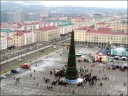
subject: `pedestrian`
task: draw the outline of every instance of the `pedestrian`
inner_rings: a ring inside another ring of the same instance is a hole
[[[32,74],[30,74],[30,77],[32,77]]]
[[[100,86],[102,86],[102,83],[100,83]]]
[[[51,88],[52,90],[52,85]]]
[[[72,90],[72,94],[74,94],[74,90]]]
[[[15,81],[15,76],[14,79]]]
[[[34,79],[35,81],[35,76]]]
[[[35,73],[35,70],[34,71]]]
[[[124,83],[124,86],[126,86],[126,83]]]
[[[19,78],[20,80],[20,77]]]
[[[36,86],[38,86],[39,85],[37,81]]]

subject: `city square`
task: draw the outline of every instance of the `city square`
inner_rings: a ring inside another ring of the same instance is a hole
[[[81,67],[84,67],[84,69],[88,69],[88,72],[86,73],[93,73],[91,74],[96,75],[102,80],[97,81],[96,85],[89,85],[88,83],[83,85],[84,86],[73,85],[75,84],[69,84],[65,87],[64,85],[54,85],[52,86],[53,88],[52,89],[48,89],[47,86],[51,86],[51,85],[52,80],[53,81],[57,79],[52,75],[51,77],[50,72],[51,71],[52,71],[55,69],[62,69],[62,67],[64,67],[67,62],[68,52],[67,48],[66,47],[59,50],[44,57],[40,60],[31,64],[31,70],[27,70],[21,69],[24,71],[18,74],[12,74],[7,76],[7,78],[2,80],[1,83],[1,92],[2,96],[7,95],[50,95],[54,96],[55,95],[77,95],[91,96],[95,95],[100,96],[107,96],[107,94],[110,94],[110,96],[117,96],[123,93],[125,95],[127,95],[127,86],[124,86],[124,83],[127,83],[127,71],[123,72],[117,69],[118,70],[109,70],[105,69],[103,72],[103,69],[104,65],[100,63],[97,63],[95,67],[91,67],[91,65],[90,63],[82,62],[76,62],[77,64],[77,70],[80,70]],[[95,50],[92,48],[76,48],[76,51],[83,50],[84,50],[85,53],[90,54],[87,52],[92,52]],[[104,77],[105,74],[109,79],[110,80],[103,80],[100,78]],[[13,77],[18,78],[20,77],[19,84],[14,83],[17,81]],[[51,81],[47,83],[45,83],[44,78],[47,78]],[[101,87],[100,84],[102,81],[103,85]],[[32,74],[32,77],[30,77],[30,74]],[[74,90],[74,94],[72,92],[72,90]],[[100,74],[99,71],[99,70],[101,70]],[[35,69],[35,73],[34,71]],[[38,82],[38,86],[37,84]]]
[[[77,1],[29,1],[24,0],[20,1],[11,1],[1,0],[0,3],[1,3],[0,32],[0,84],[1,82],[0,91],[0,96],[66,96],[128,96],[128,81],[127,77],[128,73],[128,34],[127,5],[127,0],[119,1]]]

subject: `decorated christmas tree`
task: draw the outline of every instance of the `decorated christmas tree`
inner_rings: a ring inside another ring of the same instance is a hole
[[[70,44],[69,52],[68,59],[67,69],[65,78],[70,80],[74,80],[78,78],[78,77],[77,73],[78,75],[76,67],[76,62],[75,49],[74,36],[74,31],[72,31],[71,39]]]

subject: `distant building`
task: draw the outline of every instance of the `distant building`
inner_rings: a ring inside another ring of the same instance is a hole
[[[6,22],[6,12],[2,10],[1,11],[0,18],[1,20],[0,21],[1,23]]]
[[[1,35],[8,36],[6,37],[11,37],[14,33],[13,34],[13,30],[9,29],[0,29],[0,31]]]
[[[3,35],[0,35],[0,50],[6,50],[7,48],[7,36]]]
[[[60,37],[59,28],[55,26],[45,26],[47,27],[43,27],[36,30],[35,31],[37,42],[49,42],[55,39],[61,38]]]
[[[26,12],[25,17],[26,22],[27,20],[32,21],[40,19],[39,18],[39,14],[35,12],[29,12],[31,13],[27,13]]]
[[[21,31],[23,30],[18,30],[14,32],[16,33],[12,36],[14,45],[16,47],[21,47],[19,48],[29,45],[33,44],[37,41],[36,40],[34,32],[30,31],[32,30]]]
[[[111,55],[115,56],[119,56],[126,57],[128,56],[128,48],[120,47],[116,48],[111,50]]]
[[[20,11],[16,11],[12,12],[7,12],[6,15],[6,21],[11,23],[12,22],[20,22],[21,20],[21,15]]]

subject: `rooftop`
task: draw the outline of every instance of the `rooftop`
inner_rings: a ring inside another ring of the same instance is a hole
[[[92,30],[87,31],[87,33],[98,34],[105,34],[118,35],[127,35],[127,33],[117,32],[108,31],[104,30],[96,30],[90,29]]]
[[[45,26],[47,27],[42,27],[36,30],[39,31],[47,31],[55,29],[59,28],[58,27],[52,26]]]
[[[84,30],[88,33],[97,34],[106,34],[119,35],[128,35],[127,33],[117,32],[113,32],[112,33],[111,28],[101,28],[97,30],[92,29],[87,27],[88,26],[83,26],[85,27],[82,27],[75,30]]]
[[[0,29],[0,32],[9,32],[7,33],[12,32],[14,31],[10,29]]]
[[[48,19],[50,20],[44,20],[44,22],[71,22],[68,20],[52,20]]]

